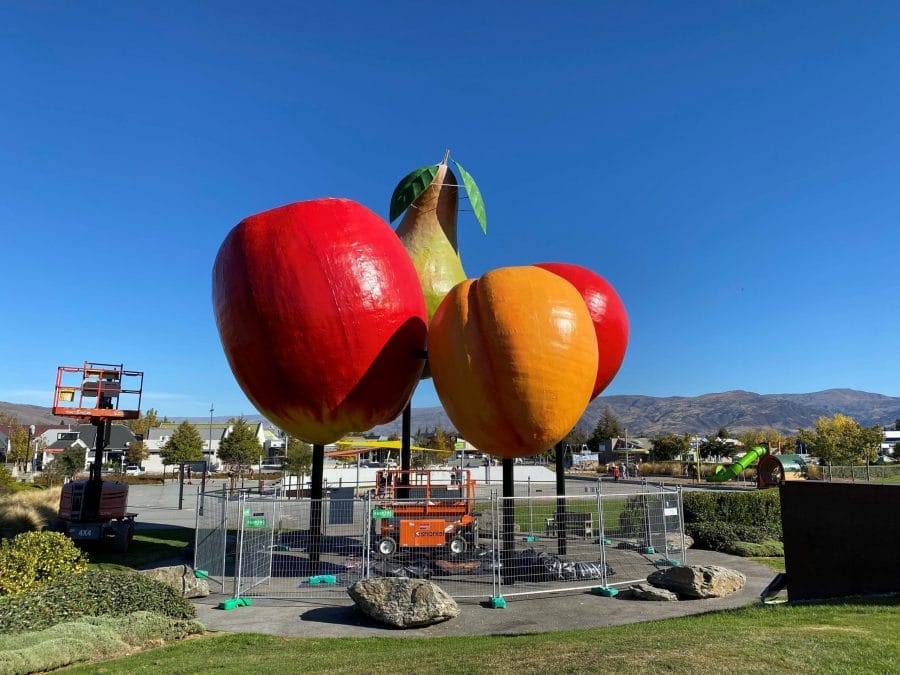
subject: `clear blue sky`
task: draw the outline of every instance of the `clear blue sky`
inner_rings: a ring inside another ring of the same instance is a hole
[[[0,6],[0,237],[4,294],[0,348],[0,400],[48,405],[56,366],[91,360],[117,362],[146,371],[145,404],[169,415],[203,415],[214,401],[217,415],[254,412],[232,378],[218,341],[210,304],[210,271],[218,246],[230,228],[245,216],[288,202],[327,196],[350,196],[385,216],[397,180],[415,167],[439,161],[445,147],[476,177],[486,199],[490,232],[484,238],[470,212],[460,218],[460,249],[470,277],[495,267],[558,259],[590,267],[616,285],[630,313],[632,337],[624,365],[607,394],[690,395],[734,389],[783,394],[843,386],[900,396],[900,234],[900,6],[895,3],[541,3],[35,2],[22,0]],[[434,390],[427,384],[416,393],[415,405],[436,405]]]

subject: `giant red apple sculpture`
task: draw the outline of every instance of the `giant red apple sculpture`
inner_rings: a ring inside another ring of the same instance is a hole
[[[213,269],[213,305],[222,345],[237,382],[257,409],[278,426],[313,444],[330,444],[351,430],[364,430],[394,418],[407,403],[421,375],[427,327],[425,303],[417,273],[402,243],[384,220],[365,207],[348,199],[321,199],[287,205],[246,218],[229,233],[219,250]]]
[[[541,263],[537,265],[566,279],[581,293],[593,321],[598,345],[598,367],[591,400],[600,394],[614,378],[622,364],[627,346],[629,329],[628,317],[623,302],[611,284],[605,279],[587,268],[567,263]]]

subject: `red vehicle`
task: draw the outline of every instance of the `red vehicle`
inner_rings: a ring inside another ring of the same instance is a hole
[[[474,514],[475,496],[475,482],[467,470],[452,470],[450,482],[436,480],[435,472],[428,470],[409,470],[386,469],[376,473],[376,487],[373,505],[373,548],[383,557],[389,557],[401,550],[443,550],[453,556],[458,556],[477,543],[477,519]]]
[[[135,514],[127,511],[128,487],[126,483],[102,480],[101,474],[104,450],[109,437],[110,425],[113,420],[135,419],[139,417],[143,372],[124,370],[124,366],[86,362],[81,366],[63,366],[58,368],[53,405],[53,414],[62,417],[87,419],[96,427],[96,440],[93,460],[88,480],[72,481],[63,486],[58,518],[54,528],[77,541],[111,541],[114,551],[125,552],[133,536]]]

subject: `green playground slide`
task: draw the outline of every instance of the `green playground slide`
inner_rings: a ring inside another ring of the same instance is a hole
[[[734,478],[756,461],[760,457],[768,453],[767,447],[762,446],[755,446],[742,457],[729,465],[721,465],[717,466],[715,472],[705,479],[709,482],[723,482]]]

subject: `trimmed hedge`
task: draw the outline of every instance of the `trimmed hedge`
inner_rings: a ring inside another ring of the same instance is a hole
[[[692,537],[696,548],[726,552],[742,555],[741,551],[750,549],[736,545],[741,542],[748,544],[761,544],[766,541],[778,541],[782,538],[780,499],[777,489],[744,492],[708,491],[685,492],[683,498],[686,533]],[[766,554],[750,553],[755,556]]]
[[[0,634],[41,630],[64,621],[70,621],[83,616],[124,615],[139,611],[150,611],[177,619],[193,619],[197,615],[194,606],[168,585],[137,573],[101,570],[90,570],[82,574],[60,578],[36,590],[6,599],[0,604]]]

